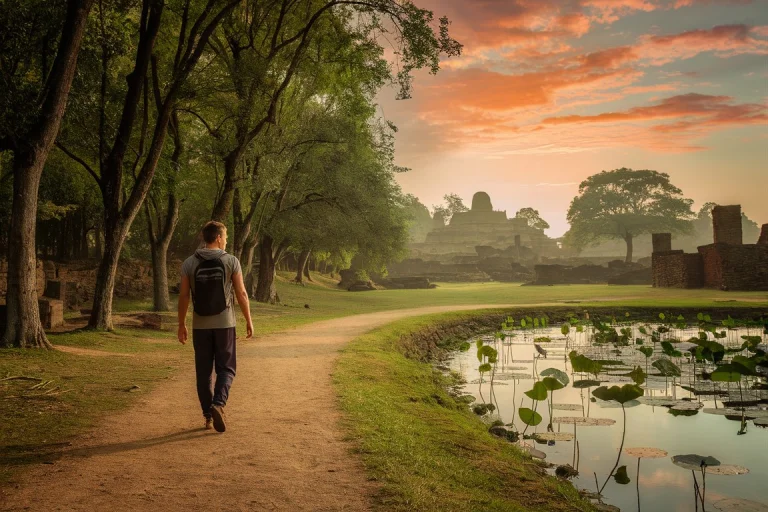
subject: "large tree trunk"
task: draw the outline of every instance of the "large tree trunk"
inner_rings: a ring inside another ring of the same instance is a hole
[[[278,300],[275,284],[276,266],[275,257],[273,249],[274,241],[271,237],[265,236],[259,244],[259,252],[260,256],[258,281],[255,296],[255,300],[259,302],[266,303],[275,304]]]
[[[158,244],[152,246],[153,284],[153,311],[170,311],[170,302],[168,282],[167,261],[167,253],[168,245]]]
[[[297,272],[294,281],[300,284],[303,284],[303,280],[306,272],[308,271],[307,264],[310,254],[310,250],[302,250],[298,257],[297,262]]]
[[[631,263],[633,259],[633,235],[627,234],[624,238],[626,245],[627,249],[625,261],[627,263]]]
[[[88,327],[103,330],[112,330],[112,308],[115,280],[119,257],[127,234],[126,230],[118,223],[106,222],[104,252],[98,271],[91,315],[89,319]]]
[[[49,153],[55,141],[66,106],[77,63],[77,59],[88,16],[93,0],[68,0],[67,12],[57,53],[51,72],[39,119],[24,141],[24,147],[16,149],[14,153],[13,172],[14,183],[8,268],[7,307],[7,323],[2,343],[10,346],[51,348],[40,323],[36,284],[36,236],[37,198],[41,175]]]
[[[216,202],[212,214],[212,220],[225,223],[232,209],[233,205],[235,190],[235,184],[234,180],[237,166],[240,161],[240,152],[233,154],[224,159],[224,180],[222,189]]]

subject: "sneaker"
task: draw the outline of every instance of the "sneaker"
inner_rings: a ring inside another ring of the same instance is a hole
[[[212,430],[213,428],[213,421],[212,417],[205,417],[205,430]]]
[[[226,431],[225,416],[223,406],[213,404],[211,407],[211,411],[213,422],[213,426],[216,431],[221,433]]]

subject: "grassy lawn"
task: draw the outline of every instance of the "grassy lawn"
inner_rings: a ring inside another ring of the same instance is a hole
[[[38,381],[14,380],[0,381],[0,407],[3,411],[3,427],[0,431],[0,482],[9,480],[14,471],[25,464],[43,461],[54,454],[56,443],[62,443],[93,426],[101,416],[132,404],[135,399],[184,365],[191,365],[191,348],[177,345],[174,332],[119,329],[110,334],[82,331],[50,335],[54,345],[77,348],[82,352],[0,350],[0,379],[11,376],[24,376],[53,381],[41,390],[30,390]],[[544,287],[527,287],[505,283],[442,284],[434,290],[399,290],[351,293],[337,289],[331,281],[316,275],[317,283],[304,286],[288,283],[289,274],[283,274],[277,286],[283,305],[251,304],[256,337],[315,321],[376,311],[439,305],[466,304],[556,304],[581,308],[595,304],[657,308],[688,306],[694,308],[751,306],[768,308],[768,293],[660,289],[638,286],[583,285]],[[126,301],[116,300],[115,312],[144,311],[151,309],[150,301]],[[58,388],[52,395],[42,395],[47,389]],[[126,390],[137,384],[140,388],[132,393]],[[36,394],[41,396],[21,398],[12,397]],[[238,332],[243,332],[241,319]],[[97,351],[98,356],[86,351]]]
[[[592,510],[591,506],[581,499],[572,484],[544,475],[540,466],[512,445],[489,434],[488,427],[447,392],[452,379],[434,370],[431,364],[418,362],[403,355],[403,348],[413,334],[442,321],[465,321],[478,313],[462,313],[408,319],[380,328],[353,341],[342,353],[333,375],[334,383],[347,419],[347,427],[359,450],[370,475],[381,484],[382,490],[375,500],[377,509],[391,511],[448,511],[471,510],[496,511],[539,511]]]

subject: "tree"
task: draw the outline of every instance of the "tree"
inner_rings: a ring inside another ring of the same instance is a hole
[[[9,244],[7,302],[7,324],[1,345],[51,348],[40,322],[36,286],[36,229],[38,189],[44,166],[55,141],[65,112],[89,13],[94,0],[68,0],[64,17],[48,19],[45,14],[51,14],[47,2],[30,2],[25,5],[17,2],[4,2],[0,10],[0,24],[7,33],[0,44],[0,71],[3,86],[0,96],[4,98],[0,126],[12,121],[12,125],[0,131],[0,150],[12,150],[13,198]],[[42,27],[47,30],[38,32],[36,23],[54,24]],[[14,105],[14,99],[27,100]],[[23,119],[7,119],[21,115]],[[52,47],[51,40],[59,43]]]
[[[520,218],[525,219],[528,223],[529,227],[542,230],[549,229],[550,225],[541,217],[538,211],[530,207],[526,207],[519,210],[516,214],[516,218]]]
[[[425,241],[427,235],[432,229],[432,218],[427,207],[419,201],[417,197],[411,194],[404,195],[404,199],[406,211],[409,218],[409,233],[410,241],[420,243]]]
[[[92,110],[98,119],[97,141],[93,144],[82,144],[80,156],[68,146],[58,142],[60,149],[87,170],[97,183],[102,194],[105,238],[104,253],[99,267],[89,327],[99,329],[112,329],[112,300],[118,261],[132,224],[150,190],[164,147],[172,116],[180,97],[189,92],[184,90],[187,80],[206,50],[210,37],[225,17],[241,2],[237,0],[183,0],[170,4],[160,0],[143,0],[133,19],[138,19],[138,38],[133,49],[119,58],[103,59],[100,74],[102,78],[98,90],[83,91],[83,98],[100,97],[99,103]],[[104,120],[110,83],[116,92],[117,115],[113,124]],[[108,80],[116,65],[119,76],[124,74],[124,84]],[[131,23],[130,16],[124,23]]]
[[[617,238],[624,239],[627,248],[625,262],[632,262],[633,238],[637,235],[660,232],[691,233],[693,213],[691,209],[692,200],[682,197],[682,191],[670,183],[668,174],[650,170],[636,170],[621,168],[592,175],[579,185],[579,194],[571,203],[567,216],[571,227],[566,236],[566,243],[578,249],[605,239]]]
[[[443,218],[446,223],[449,223],[452,216],[456,213],[469,211],[469,208],[465,206],[461,197],[454,193],[449,193],[444,196],[445,205],[433,205],[433,214],[442,214]]]

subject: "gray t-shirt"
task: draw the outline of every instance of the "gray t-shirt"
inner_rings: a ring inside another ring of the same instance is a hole
[[[225,268],[225,283],[224,290],[228,303],[228,307],[218,315],[208,316],[200,316],[193,312],[193,320],[192,325],[193,329],[210,329],[236,327],[235,304],[232,276],[242,272],[241,265],[236,257],[220,249],[201,248],[195,253],[205,260],[220,258]],[[181,268],[181,274],[188,277],[193,295],[194,293],[195,270],[201,261],[194,255],[184,261]]]

